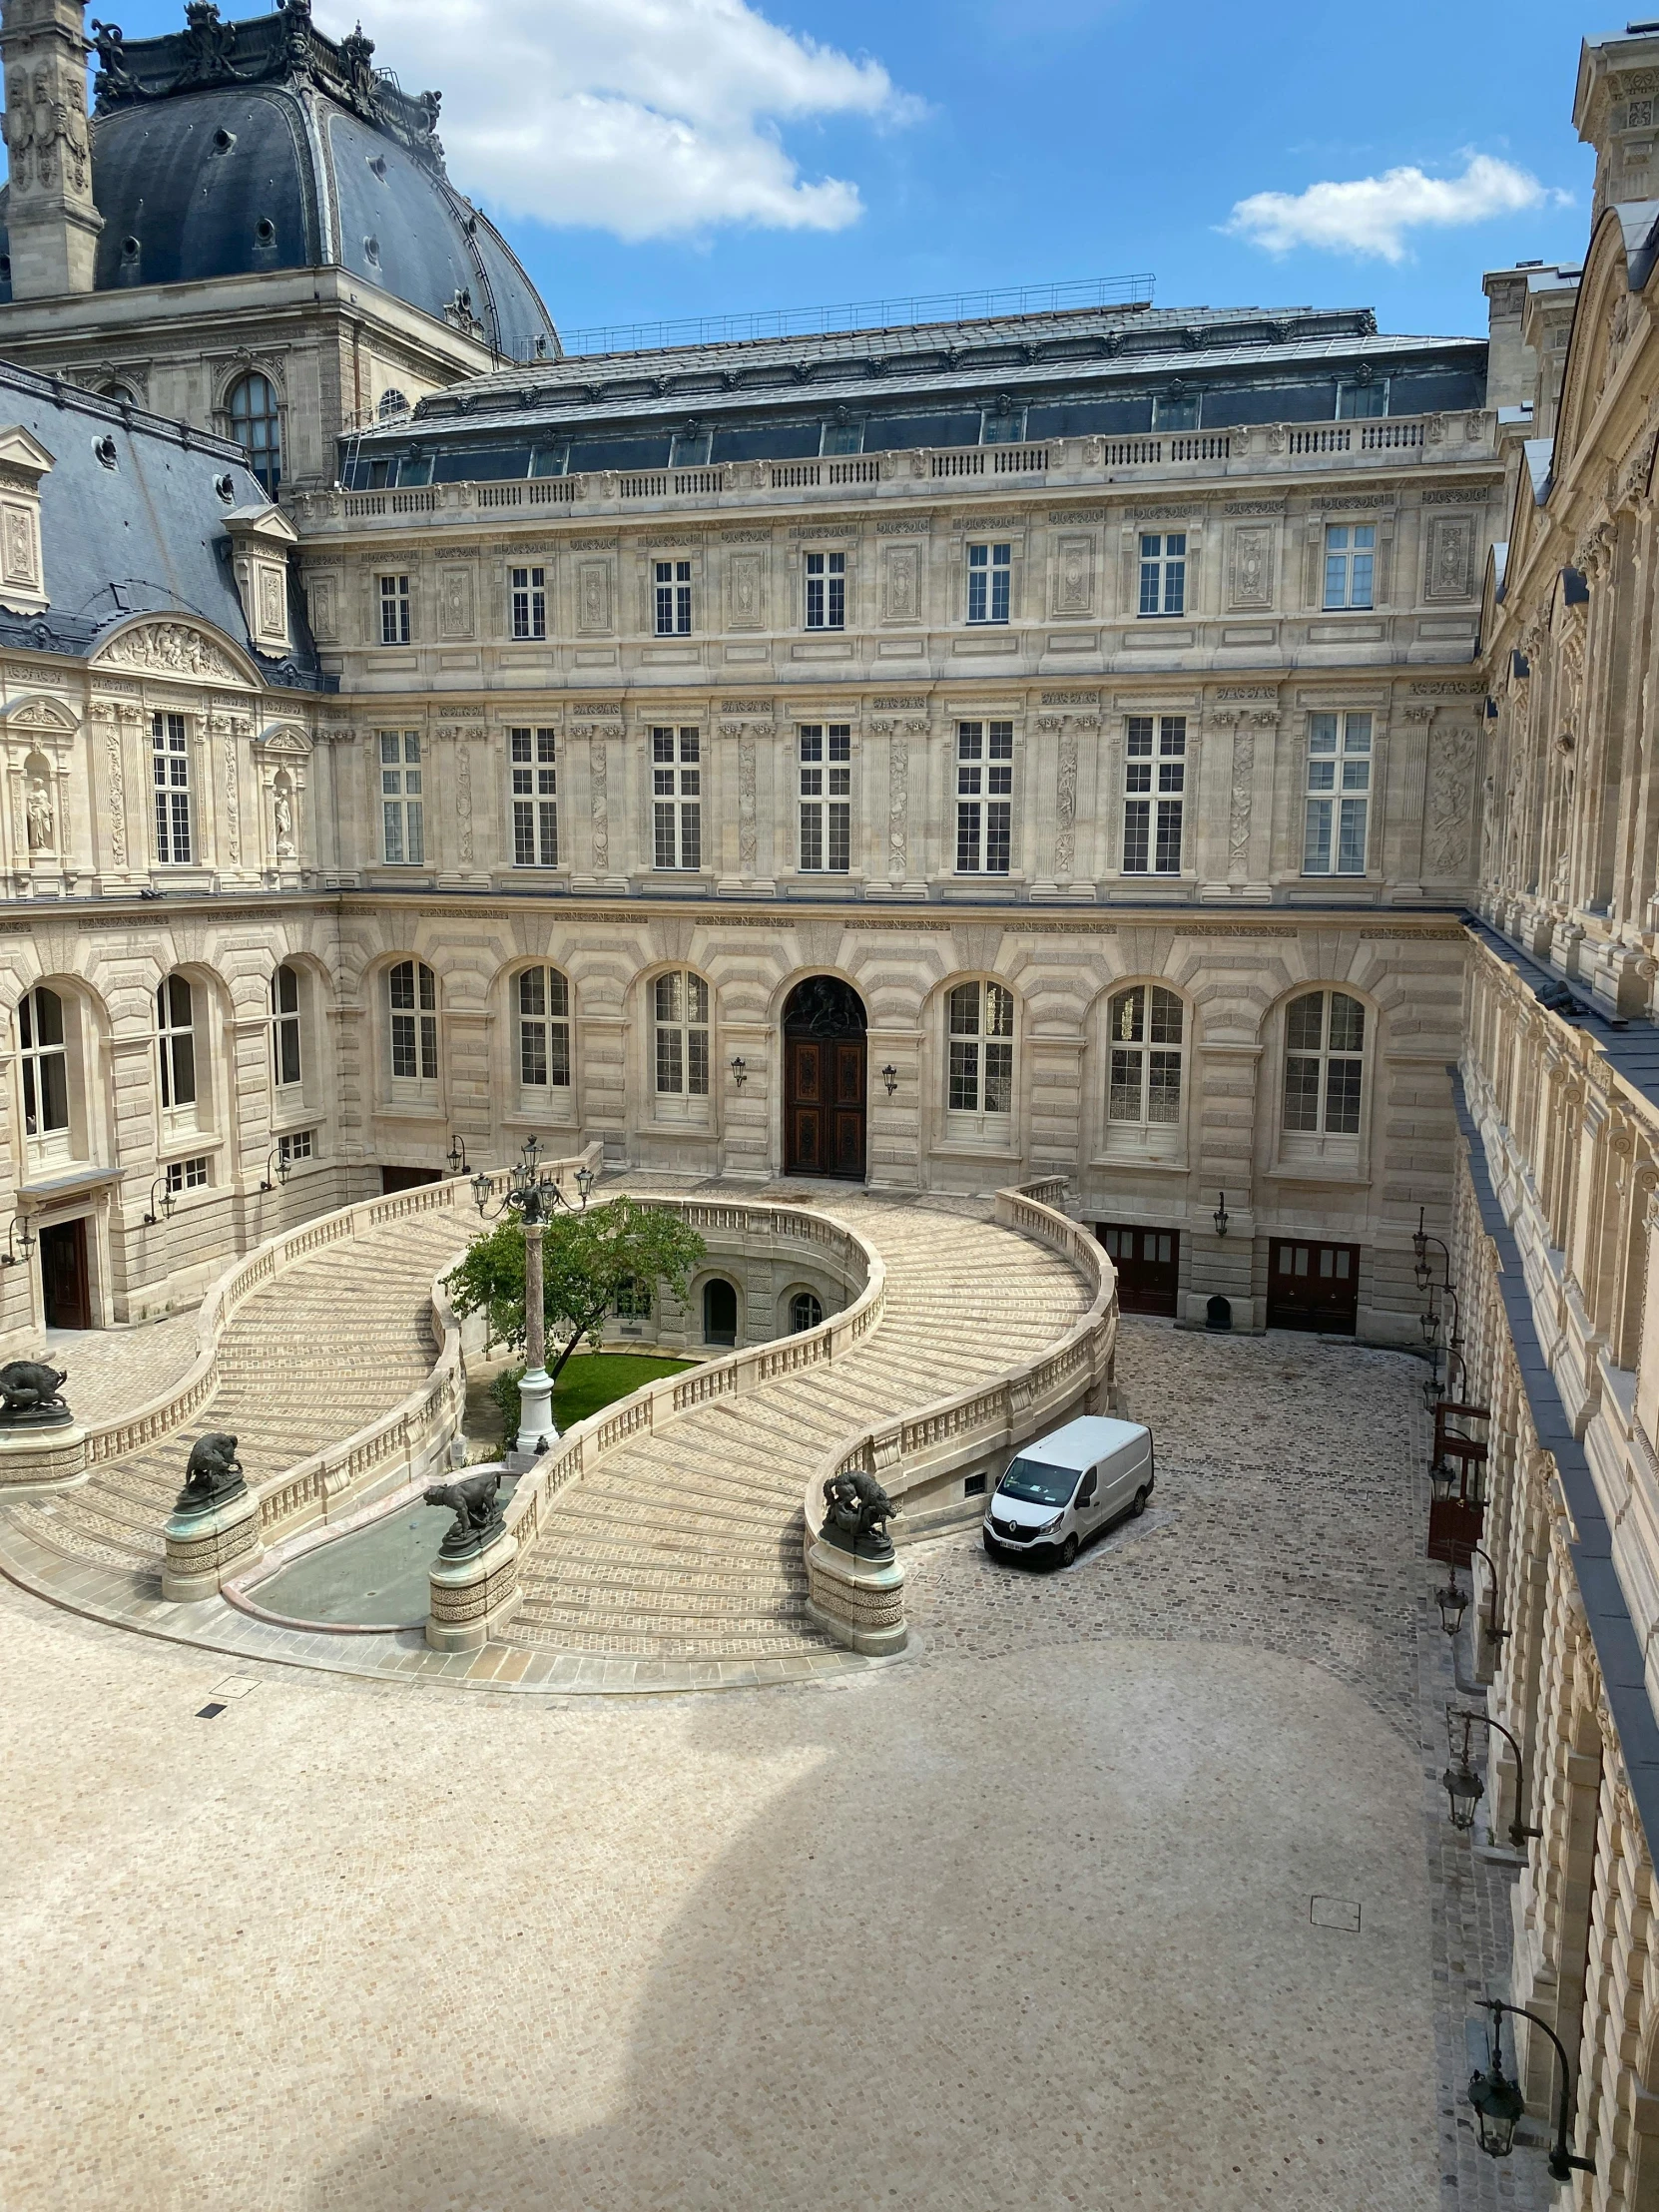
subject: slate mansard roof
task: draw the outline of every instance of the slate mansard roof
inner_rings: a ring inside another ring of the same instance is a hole
[[[278,665],[255,652],[234,576],[226,519],[233,511],[266,508],[270,502],[240,448],[177,423],[96,397],[66,383],[0,361],[0,424],[22,426],[54,459],[40,486],[43,575],[50,606],[39,616],[0,611],[0,648],[88,658],[135,613],[198,617],[238,643],[274,686],[313,690],[334,688],[333,680],[319,677],[296,593],[290,594],[290,631],[302,641],[290,659]]]
[[[97,291],[332,265],[438,318],[464,291],[489,343],[509,358],[559,352],[554,323],[525,272],[495,228],[448,182],[436,127],[440,95],[409,96],[371,66],[372,44],[358,32],[336,44],[313,28],[308,0],[291,0],[280,12],[239,23],[220,23],[216,6],[195,6],[186,32],[130,43],[112,26],[100,26],[91,142],[93,195],[105,225],[97,245]],[[9,274],[0,284],[0,299],[10,300]]]
[[[1154,426],[1154,403],[1184,402],[1190,428],[1333,418],[1340,385],[1387,380],[1387,412],[1416,414],[1484,404],[1486,357],[1484,338],[1379,335],[1371,310],[1099,307],[577,356],[496,372],[423,399],[408,419],[348,443],[342,461],[349,485],[660,467],[675,461],[787,460],[818,454],[827,424],[859,433],[863,452],[979,443],[993,415],[1030,440],[1087,435],[1138,435]],[[707,440],[707,450],[686,455],[685,440]]]

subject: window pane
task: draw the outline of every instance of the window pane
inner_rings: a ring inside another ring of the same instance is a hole
[[[1011,1111],[1012,1073],[1012,1044],[990,1042],[984,1046],[984,1064],[985,1112],[1004,1114]]]
[[[1328,1065],[1326,1129],[1331,1134],[1356,1134],[1359,1129],[1363,1062],[1358,1059],[1332,1059]]]
[[[1151,1123],[1171,1124],[1179,1120],[1181,1076],[1180,1054],[1172,1052],[1155,1050],[1149,1054],[1149,1070],[1147,1120]]]
[[[978,1111],[978,1044],[952,1040],[950,1047],[949,1080],[949,1108],[954,1111]]]
[[[521,1014],[531,1016],[541,1016],[546,1012],[545,995],[545,971],[538,968],[524,971],[519,978],[519,1002]]]
[[[1331,998],[1330,1049],[1334,1052],[1363,1052],[1365,1038],[1365,1010],[1361,1002],[1344,993],[1333,993]]]
[[[977,1036],[979,1023],[979,984],[971,982],[952,987],[949,1003],[949,1025],[952,1035]]]
[[[1288,1010],[1287,1043],[1289,1051],[1319,1051],[1323,1043],[1324,1015],[1324,993],[1316,992],[1295,999]]]
[[[1330,873],[1331,863],[1332,816],[1333,810],[1331,801],[1310,800],[1307,807],[1304,867],[1306,873]]]
[[[1338,867],[1339,872],[1363,874],[1366,866],[1367,803],[1364,799],[1344,799],[1341,804]]]
[[[985,1035],[1011,1038],[1013,1034],[1013,999],[1011,991],[996,982],[985,984]]]
[[[1145,989],[1139,985],[1119,994],[1111,1003],[1110,1033],[1115,1041],[1141,1043],[1144,1039]]]
[[[1184,1014],[1183,1002],[1172,992],[1155,985],[1151,994],[1151,1039],[1154,1043],[1179,1045],[1183,1038]]]
[[[678,972],[672,972],[658,977],[655,986],[655,1007],[656,1017],[659,1022],[677,1022],[681,1019],[680,1006],[681,976]]]
[[[1143,1055],[1137,1050],[1113,1049],[1111,1056],[1108,1101],[1108,1119],[1113,1122],[1138,1123],[1141,1118],[1142,1065]]]
[[[707,1023],[709,1019],[710,995],[708,982],[699,976],[688,974],[686,979],[687,991],[687,1020],[694,1023]]]
[[[1320,1095],[1319,1079],[1320,1063],[1317,1058],[1291,1056],[1287,1058],[1285,1100],[1285,1126],[1288,1131],[1313,1132],[1318,1130]]]

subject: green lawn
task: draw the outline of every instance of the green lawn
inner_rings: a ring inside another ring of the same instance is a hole
[[[556,1385],[553,1403],[554,1419],[561,1433],[611,1402],[660,1378],[682,1373],[693,1363],[630,1354],[578,1354],[567,1363]]]

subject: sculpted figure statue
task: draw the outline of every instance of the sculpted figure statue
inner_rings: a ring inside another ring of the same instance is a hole
[[[856,1557],[884,1558],[892,1556],[893,1546],[884,1526],[899,1510],[873,1476],[860,1469],[831,1476],[824,1485],[827,1513],[821,1533],[823,1540],[849,1551]]]
[[[31,779],[26,800],[26,818],[28,841],[31,850],[52,851],[55,841],[55,820],[47,785],[37,776]]]
[[[452,1556],[483,1547],[503,1522],[498,1496],[500,1473],[498,1468],[427,1487],[423,1494],[426,1504],[450,1508],[456,1516],[441,1545],[441,1553]]]
[[[176,1510],[181,1512],[202,1511],[228,1501],[246,1489],[244,1471],[237,1456],[238,1440],[236,1435],[224,1432],[209,1432],[198,1439],[191,1451],[185,1484],[176,1502]]]
[[[47,1364],[24,1361],[15,1361],[0,1368],[0,1422],[8,1416],[15,1422],[20,1416],[59,1412],[67,1419],[68,1409],[61,1395],[62,1384],[67,1381],[67,1371],[59,1371]]]

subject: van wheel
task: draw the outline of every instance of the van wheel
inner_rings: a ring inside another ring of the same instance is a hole
[[[1078,1549],[1078,1539],[1075,1533],[1067,1536],[1060,1550],[1059,1562],[1062,1567],[1069,1568],[1075,1560]]]
[[[1138,1517],[1144,1513],[1148,1497],[1148,1486],[1141,1486],[1135,1493],[1131,1509],[1134,1517]]]

